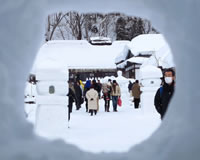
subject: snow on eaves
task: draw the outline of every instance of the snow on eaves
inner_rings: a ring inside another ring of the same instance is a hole
[[[125,60],[126,60],[127,54],[128,56],[129,49],[127,45],[125,45],[123,49],[118,55],[115,59],[115,62],[116,64],[121,62]]]

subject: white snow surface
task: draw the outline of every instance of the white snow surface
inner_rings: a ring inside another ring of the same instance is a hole
[[[157,51],[161,48],[167,45],[167,43],[162,34],[141,34],[131,40],[132,41],[128,44],[128,48],[132,51],[131,52],[134,56],[138,56],[140,54],[149,54],[151,55],[152,53]]]
[[[88,0],[88,2],[75,0],[59,0],[55,1],[49,0],[15,1],[8,0],[6,1],[1,1],[0,12],[1,21],[0,28],[1,41],[0,54],[0,74],[1,72],[0,83],[1,87],[0,94],[1,111],[0,122],[1,133],[0,138],[0,159],[9,160],[20,160],[24,159],[28,160],[35,159],[58,159],[62,160],[67,159],[75,160],[79,159],[86,160],[91,159],[102,160],[113,159],[162,160],[177,160],[200,159],[199,114],[200,110],[199,105],[199,85],[200,77],[198,72],[200,55],[199,54],[199,32],[200,24],[195,17],[199,17],[200,13],[199,7],[200,2],[194,0],[186,1],[148,0],[150,1],[138,0],[127,0],[126,2],[117,0],[106,1]],[[35,135],[33,131],[33,126],[26,121],[24,114],[24,93],[25,83],[32,66],[37,51],[41,45],[44,32],[44,20],[48,13],[62,10],[75,10],[87,12],[97,11],[100,12],[109,12],[118,11],[126,13],[130,15],[138,15],[150,19],[153,24],[159,31],[163,33],[172,50],[176,64],[177,77],[176,84],[176,92],[164,120],[159,128],[149,139],[134,147],[125,153],[94,154],[82,151],[76,147],[59,141],[49,141]],[[13,83],[13,76],[15,81]]]
[[[159,127],[161,121],[159,114],[155,110],[153,103],[153,98],[155,94],[155,91],[149,93],[144,99],[142,103],[145,104],[139,109],[135,109],[132,101],[133,99],[128,92],[128,79],[121,76],[116,78],[116,79],[120,86],[121,90],[122,107],[118,107],[118,112],[113,112],[112,102],[110,102],[110,113],[104,111],[104,100],[100,99],[99,103],[100,109],[96,116],[91,117],[89,113],[85,112],[85,103],[83,104],[81,109],[77,111],[74,103],[70,121],[68,125],[67,118],[67,109],[66,104],[61,101],[60,106],[55,103],[60,104],[56,101],[52,102],[52,98],[56,98],[53,95],[49,96],[49,100],[46,98],[46,105],[43,99],[43,106],[41,104],[38,112],[35,107],[35,112],[31,111],[33,110],[32,103],[30,106],[30,112],[28,109],[27,114],[30,113],[32,114],[28,116],[28,120],[34,123],[36,127],[36,132],[40,135],[49,139],[63,139],[65,142],[73,144],[79,147],[80,149],[96,153],[105,152],[125,152],[129,150],[131,146],[138,144],[142,141],[150,137],[153,132]],[[50,102],[54,105],[50,105],[49,101]],[[36,118],[33,116],[36,115]]]
[[[115,58],[123,48],[123,41],[121,45],[114,45],[116,44],[105,46],[100,46],[92,45],[86,41],[84,40],[62,40],[64,41],[58,40],[53,40],[55,41],[50,41],[44,44],[39,51],[32,71],[34,73],[38,70],[40,70],[45,67],[46,68],[51,68],[59,66],[61,67],[70,68],[86,68],[84,69],[93,68],[101,68],[105,69],[109,68],[114,69],[116,68],[114,61]],[[119,41],[118,44],[120,43]]]

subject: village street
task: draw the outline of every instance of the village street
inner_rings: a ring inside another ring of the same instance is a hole
[[[127,83],[123,83],[119,81],[120,85],[122,94],[122,107],[118,107],[118,112],[113,112],[112,106],[112,102],[110,102],[110,112],[104,112],[104,100],[100,98],[100,107],[99,111],[96,116],[90,116],[90,114],[85,111],[85,104],[83,104],[81,109],[77,111],[74,104],[73,110],[69,124],[67,120],[67,106],[51,105],[44,105],[41,107],[39,112],[36,112],[36,105],[26,105],[27,111],[29,110],[28,120],[35,123],[35,116],[37,119],[37,124],[35,124],[36,131],[39,135],[43,136],[48,139],[63,139],[66,143],[70,143],[76,145],[81,149],[86,151],[95,152],[124,152],[129,150],[132,146],[141,142],[149,137],[159,126],[161,122],[159,114],[155,110],[152,100],[153,95],[154,96],[155,92],[148,92],[148,93],[141,104],[139,109],[134,109],[134,105],[132,101],[133,98],[129,95],[127,87]],[[68,124],[70,127],[68,129]]]

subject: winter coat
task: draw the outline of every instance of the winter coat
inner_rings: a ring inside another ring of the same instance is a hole
[[[170,85],[169,85],[166,83],[164,83],[162,90],[161,92],[160,87],[157,91],[154,99],[154,104],[158,113],[160,114],[162,119],[163,119],[164,116],[167,110],[168,106],[169,103],[173,95],[174,91],[174,82]]]
[[[119,85],[116,85],[116,90],[114,90],[114,85],[112,85],[111,90],[111,95],[114,96],[121,96],[121,91]]]
[[[128,91],[131,91],[132,89],[133,83],[129,82],[128,89]]]
[[[99,109],[99,105],[98,102],[99,104],[98,99],[98,92],[93,88],[90,89],[90,90],[86,92],[86,97],[88,100],[88,109],[91,110],[98,110]]]
[[[75,102],[76,99],[74,91],[70,88],[69,87],[69,91],[67,95],[69,97],[68,100],[68,104],[73,104],[71,103]]]
[[[74,84],[75,94],[77,101],[78,104],[81,104],[82,100],[82,91],[80,85]]]
[[[109,84],[105,83],[103,83],[102,86],[102,93],[110,93],[111,91],[111,86]]]
[[[140,98],[141,90],[140,92],[140,87],[138,83],[134,83],[132,87],[132,95],[134,98],[139,99]]]

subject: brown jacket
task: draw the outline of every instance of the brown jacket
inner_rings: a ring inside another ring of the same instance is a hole
[[[140,92],[140,87],[138,83],[134,83],[132,89],[132,95],[133,97],[138,99],[139,97],[140,99],[141,90]]]

